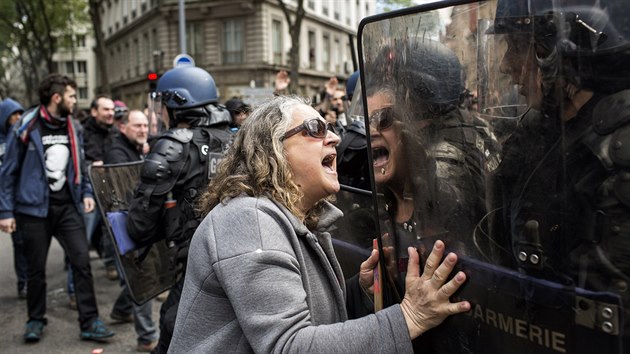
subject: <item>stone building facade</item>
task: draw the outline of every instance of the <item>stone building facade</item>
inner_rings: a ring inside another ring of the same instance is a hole
[[[218,86],[222,102],[233,96],[243,96],[249,88],[272,90],[274,77],[279,70],[289,70],[289,59],[290,39],[287,22],[277,0],[185,0],[187,44],[187,53],[193,57],[197,66],[204,68],[212,74]],[[141,107],[145,104],[149,85],[146,75],[153,70],[160,74],[173,67],[173,58],[180,53],[178,11],[178,0],[101,0],[100,7],[105,44],[108,77],[114,97],[124,100],[131,107]],[[302,23],[300,57],[300,90],[303,95],[316,96],[330,76],[337,76],[341,82],[354,71],[352,53],[356,51],[356,33],[361,18],[375,13],[375,0],[304,0],[306,15]],[[283,0],[289,9],[296,10],[296,0]]]

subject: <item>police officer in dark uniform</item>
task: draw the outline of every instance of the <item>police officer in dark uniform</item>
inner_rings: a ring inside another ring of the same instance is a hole
[[[595,327],[609,334],[624,332],[623,352],[630,350],[630,208],[630,89],[630,71],[627,64],[630,60],[630,27],[624,15],[630,10],[630,5],[623,1],[604,1],[572,0],[559,7],[552,7],[548,2],[536,1],[523,2],[499,1],[492,34],[505,35],[507,49],[500,68],[521,86],[521,93],[538,113],[524,117],[524,123],[504,145],[504,159],[496,172],[499,187],[502,191],[503,223],[494,236],[508,252],[503,253],[502,262],[526,274],[546,279],[571,287],[577,287],[601,293],[610,292],[620,295],[624,308],[625,328],[619,329],[615,324],[616,312],[610,308],[611,315],[607,318],[594,320]],[[531,151],[524,151],[521,143],[530,141],[538,142]]]
[[[405,284],[405,271],[408,261],[407,248],[415,246],[422,255],[437,238],[443,240],[448,248],[463,256],[477,256],[473,231],[486,213],[484,196],[486,176],[499,163],[493,139],[487,132],[485,125],[460,108],[465,95],[461,64],[453,51],[439,42],[426,38],[404,38],[380,49],[374,59],[366,64],[365,76],[370,135],[382,246],[384,260],[383,269],[388,269],[383,296],[385,303],[391,303],[401,297]],[[429,336],[414,342],[414,348],[420,352],[448,353],[451,343]],[[442,333],[438,327],[431,333]],[[469,333],[466,328],[459,333]]]
[[[370,121],[371,142],[377,188],[383,197],[386,210],[379,211],[391,226],[390,235],[394,246],[403,258],[407,247],[421,240],[432,242],[439,237],[449,246],[463,255],[474,249],[472,235],[476,224],[485,214],[484,195],[485,176],[496,164],[496,154],[492,147],[492,138],[484,132],[483,125],[462,112],[459,107],[465,91],[463,87],[461,65],[453,52],[441,43],[428,39],[408,39],[383,48],[370,66],[366,76],[367,104]]]
[[[166,354],[174,327],[178,304],[184,279],[189,242],[201,219],[195,207],[195,202],[207,187],[208,181],[216,172],[216,167],[232,138],[232,134],[229,128],[231,121],[230,112],[218,103],[218,93],[213,77],[203,69],[191,66],[183,66],[169,70],[160,79],[157,86],[157,98],[161,100],[162,114],[167,114],[171,128],[159,138],[145,160],[141,174],[141,180],[130,208],[127,228],[130,236],[141,245],[146,245],[165,238],[168,245],[177,249],[174,265],[178,267],[181,275],[175,285],[171,288],[168,298],[162,306],[160,314],[160,337],[156,352]]]

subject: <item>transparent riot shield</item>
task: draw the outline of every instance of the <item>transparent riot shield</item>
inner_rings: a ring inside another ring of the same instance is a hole
[[[147,103],[146,114],[149,119],[149,133],[150,137],[157,137],[163,132],[169,129],[169,119],[168,114],[162,104],[162,98],[159,92],[150,92],[147,96]]]
[[[522,1],[500,0],[496,1],[442,1],[364,19],[359,28],[359,52],[363,102],[374,178],[375,209],[381,260],[384,306],[395,304],[403,299],[408,246],[415,246],[423,259],[438,238],[459,256],[459,268],[467,274],[467,282],[453,298],[470,300],[472,311],[451,317],[413,343],[417,353],[630,353],[630,211],[630,159],[625,159],[630,133],[630,116],[630,44],[630,23],[621,14],[630,12],[630,2],[613,0]]]
[[[341,190],[336,195],[334,204],[344,212],[344,218],[340,219],[336,225],[337,229],[331,233],[336,255],[344,272],[344,277],[349,278],[355,276],[359,270],[360,264],[368,258],[373,247],[373,241],[377,238],[376,227],[376,221],[371,183],[366,132],[362,110],[360,83],[357,82],[351,104],[347,109],[348,125],[341,142],[337,146],[337,169]]]
[[[176,281],[176,269],[173,262],[175,249],[168,248],[164,240],[147,247],[137,247],[126,231],[126,218],[130,200],[133,198],[134,189],[140,180],[142,161],[132,163],[92,166],[89,172],[97,202],[101,211],[103,220],[107,228],[109,237],[113,239],[116,251],[117,262],[122,270],[124,280],[129,289],[135,303],[142,304],[171,287]]]
[[[372,203],[372,196],[371,192],[342,185],[342,189],[336,196],[335,205],[344,212],[344,217],[336,223],[336,229],[331,232],[333,245],[339,262],[344,272],[344,277],[349,278],[356,275],[359,270],[360,264],[368,258],[373,248],[373,240],[377,238],[376,227],[376,221],[374,217],[374,209]]]

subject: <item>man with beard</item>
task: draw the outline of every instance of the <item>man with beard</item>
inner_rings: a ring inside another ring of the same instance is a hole
[[[119,121],[120,134],[115,134],[112,138],[112,144],[110,149],[106,153],[104,162],[107,164],[116,164],[140,161],[144,159],[145,155],[143,150],[148,138],[148,118],[140,110],[131,110],[129,113],[124,115]],[[137,351],[142,352],[150,352],[157,344],[158,335],[157,328],[152,318],[152,307],[151,300],[141,305],[134,305],[129,289],[124,282],[121,282],[122,289],[115,303],[110,316],[114,321],[127,322],[134,322],[137,335]]]
[[[71,114],[76,102],[76,83],[68,77],[52,74],[44,79],[39,86],[40,105],[26,112],[15,125],[8,137],[4,161],[0,169],[0,230],[10,233],[18,229],[22,232],[28,270],[28,285],[27,296],[28,318],[24,338],[25,342],[36,342],[41,339],[46,321],[46,291],[45,268],[51,237],[55,236],[67,254],[74,276],[79,317],[81,339],[101,340],[114,335],[99,318],[89,260],[88,245],[80,209],[83,202],[84,212],[91,212],[95,205],[89,181],[85,178],[86,170],[82,152],[82,137],[74,125]]]
[[[92,101],[90,111],[90,116],[83,124],[85,139],[85,156],[88,164],[99,166],[103,164],[110,140],[109,136],[114,123],[115,113],[115,105],[113,100],[106,96],[102,95],[97,97]],[[88,236],[91,241],[96,236],[95,242],[99,247],[100,253],[106,268],[106,277],[111,280],[118,280],[118,273],[115,266],[113,245],[108,237],[103,237],[103,233],[101,227],[100,215],[96,209],[93,213],[87,214],[85,216],[88,229]]]

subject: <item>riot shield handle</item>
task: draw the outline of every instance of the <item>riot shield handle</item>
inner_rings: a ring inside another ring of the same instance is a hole
[[[528,270],[542,270],[544,265],[544,253],[543,248],[540,242],[539,229],[539,223],[535,220],[528,220],[525,224],[521,240],[517,241],[515,249],[516,256],[518,261],[519,267]]]

